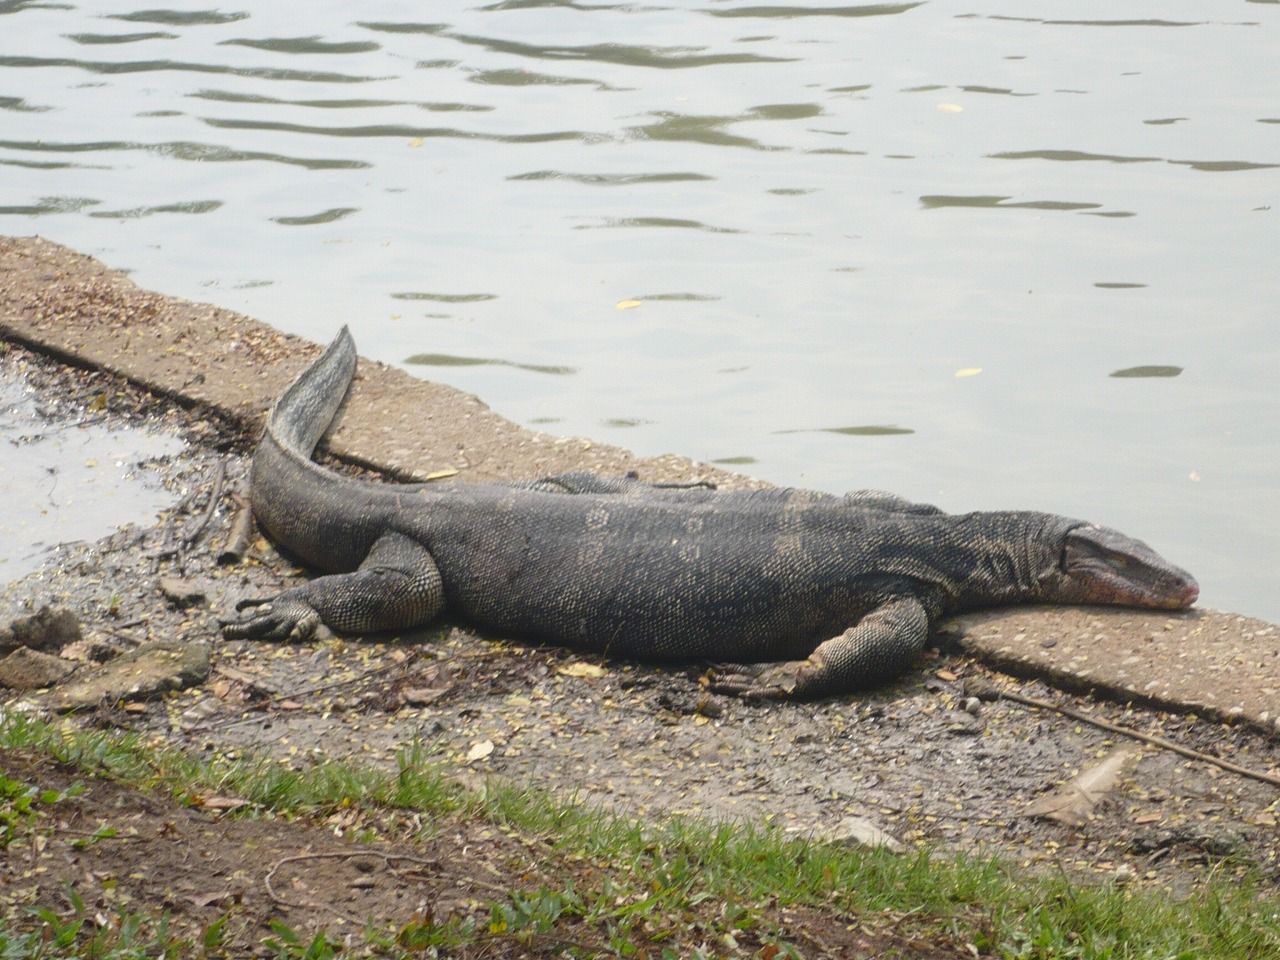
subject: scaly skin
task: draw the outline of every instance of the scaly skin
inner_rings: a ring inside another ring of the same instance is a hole
[[[309,455],[335,416],[355,371],[356,350],[345,328],[321,358],[300,376],[274,408],[252,467],[251,497],[258,522],[281,545],[327,575],[267,600],[245,600],[246,618],[224,626],[227,637],[305,640],[321,622],[344,633],[399,630],[425,623],[446,610],[490,631],[639,659],[733,661],[711,674],[711,689],[756,698],[810,697],[858,689],[890,679],[910,666],[939,617],[962,609],[1019,602],[1112,603],[1167,609],[1190,607],[1199,593],[1194,579],[1141,543],[1113,530],[1050,514],[1020,511],[951,514],[874,490],[839,496],[792,489],[724,492],[705,487],[651,487],[636,480],[575,473],[519,484],[373,484],[337,476],[312,462]]]

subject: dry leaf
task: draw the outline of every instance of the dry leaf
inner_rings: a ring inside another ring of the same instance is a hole
[[[228,811],[237,809],[246,805],[247,801],[241,798],[215,795],[197,795],[193,798],[195,805],[207,810],[222,811]]]
[[[1084,771],[1069,782],[1029,805],[1023,815],[1050,819],[1072,826],[1083,824],[1098,805],[1113,789],[1123,768],[1134,755],[1134,751],[1124,748],[1112,752],[1105,759]]]
[[[633,299],[624,299],[617,302],[616,307],[617,310],[627,310],[639,307],[642,303],[642,301]]]
[[[448,468],[429,473],[425,478],[428,482],[455,476],[460,472],[456,469]]]
[[[580,661],[557,667],[557,673],[566,676],[585,678],[600,678],[606,676],[607,672],[604,668],[598,665]]]
[[[945,681],[956,681],[959,677],[951,671],[944,668],[935,671],[935,676]]]
[[[418,687],[404,688],[401,692],[400,697],[404,705],[415,707],[427,706],[443,696],[451,688],[448,686],[434,688]]]
[[[1141,825],[1158,822],[1162,820],[1164,815],[1158,812],[1149,812],[1133,817],[1133,823]]]
[[[227,899],[231,897],[231,893],[228,889],[197,894],[190,894],[186,898],[197,907],[206,907]]]
[[[495,748],[494,743],[490,740],[483,740],[473,745],[466,755],[466,762],[471,763],[485,758],[492,754]]]

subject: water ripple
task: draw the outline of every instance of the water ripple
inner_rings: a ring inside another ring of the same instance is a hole
[[[235,22],[249,18],[250,14],[246,12],[223,12],[216,10],[199,10],[189,11],[162,9],[153,9],[121,14],[108,14],[106,18],[130,22],[155,23],[179,26],[221,25]]]
[[[358,211],[358,207],[339,207],[332,208],[309,215],[271,217],[272,221],[281,225],[292,226],[303,226],[327,223],[336,221]]]
[[[430,353],[414,354],[404,360],[405,364],[418,365],[451,367],[489,365],[502,366],[543,374],[560,376],[576,374],[577,369],[571,366],[528,364],[497,358],[488,358]]]
[[[705,53],[706,47],[662,47],[609,43],[578,45],[539,45],[482,36],[450,33],[445,35],[460,43],[482,47],[490,51],[535,59],[588,61],[618,65],[664,69],[683,69],[729,64],[795,62],[797,58],[768,56],[744,53]]]
[[[193,201],[138,207],[124,210],[108,211],[92,211],[88,215],[92,217],[115,219],[137,219],[152,215],[169,213],[198,214],[211,212],[223,206],[222,201],[211,201]]]
[[[0,109],[29,113],[40,112],[46,112],[53,109],[53,107],[33,105],[28,103],[24,98],[18,97],[0,96]]]
[[[507,180],[564,180],[587,185],[620,186],[648,183],[665,183],[689,181],[710,181],[716,178],[704,174],[684,172],[626,174],[572,173],[553,170],[539,170],[508,176]]]
[[[1157,157],[1099,154],[1073,150],[1031,150],[994,153],[987,156],[996,159],[1039,159],[1068,162],[1106,162],[1119,164],[1160,162],[1182,166],[1205,172],[1235,172],[1239,171],[1278,168],[1280,164],[1237,160],[1180,160]]]
[[[67,34],[63,35],[71,41],[84,45],[96,45],[125,44],[157,39],[177,39],[177,34],[159,31],[144,32],[123,34],[103,34],[87,33]]]
[[[858,425],[852,426],[821,428],[803,428],[787,429],[772,431],[776,435],[798,434],[805,433],[825,433],[849,436],[890,436],[914,434],[914,429],[899,427],[895,425]]]
[[[355,25],[361,28],[376,32],[399,34],[419,34],[438,35],[449,29],[450,24],[438,23],[427,23],[405,22],[401,23],[357,21]]]
[[[1012,197],[995,195],[924,195],[919,198],[922,205],[928,209],[936,209],[952,207],[970,207],[1000,209],[1025,209],[1067,211],[1094,210],[1101,208],[1100,203],[1047,200],[1009,202]]]
[[[398,292],[390,294],[393,299],[409,301],[424,301],[448,303],[470,303],[488,301],[497,299],[497,295],[489,293],[450,294],[430,292],[411,292]]]
[[[573,229],[610,229],[655,228],[700,230],[712,233],[731,234],[742,233],[740,229],[713,226],[696,220],[676,218],[646,216],[642,217],[604,218],[600,223],[579,225]]]
[[[774,18],[787,19],[807,17],[862,17],[896,15],[923,5],[921,1],[895,4],[878,4],[826,7],[818,6],[762,5],[703,10],[706,15],[724,18]]]
[[[1179,376],[1183,371],[1183,367],[1170,365],[1141,365],[1113,371],[1109,376],[1113,378],[1170,378]]]
[[[101,74],[124,74],[163,71],[209,73],[272,80],[329,83],[365,83],[387,78],[351,75],[332,72],[295,70],[279,68],[250,67],[165,60],[110,62],[90,61],[61,57],[0,56],[0,67],[70,67]]]
[[[592,140],[594,135],[579,131],[554,131],[524,134],[498,134],[444,127],[420,127],[398,124],[380,124],[343,127],[321,126],[291,123],[213,118],[200,118],[203,123],[219,129],[250,130],[267,130],[277,132],[298,133],[328,137],[363,138],[397,138],[411,140],[437,138],[454,138],[509,143],[537,143],[564,140]]]
[[[61,153],[70,152],[145,151],[172,157],[176,159],[200,162],[264,161],[303,167],[311,170],[362,169],[369,167],[369,163],[362,161],[325,158],[298,158],[270,152],[237,150],[219,145],[184,141],[145,143],[121,141],[69,142],[0,140],[0,149]]]
[[[24,205],[0,206],[0,215],[23,215],[34,216],[52,214],[77,212],[87,207],[99,204],[101,201],[93,198],[54,196],[49,197],[41,197],[36,204]]]
[[[488,112],[493,110],[493,106],[465,103],[408,101],[385,99],[342,98],[338,99],[292,99],[271,97],[263,94],[251,94],[219,90],[204,89],[185,94],[189,97],[221,102],[289,106],[326,109],[361,109],[400,106],[411,106],[431,112]]]
[[[357,54],[373,52],[382,48],[379,44],[369,41],[352,41],[334,42],[324,41],[315,35],[310,37],[253,39],[249,38],[237,38],[221,41],[219,45],[240,46],[276,53],[295,55],[318,54]]]

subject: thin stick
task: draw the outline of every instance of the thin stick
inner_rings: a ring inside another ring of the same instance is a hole
[[[1037,708],[1057,712],[1076,720],[1174,752],[1191,759],[1211,764],[1228,771],[1275,786],[1280,787],[1280,777],[1236,764],[1230,761],[1209,755],[1158,736],[1147,734],[1100,719],[1074,709],[998,688],[983,681],[966,682],[966,691],[982,699],[1004,699]]]
[[[215,463],[213,474],[212,489],[203,513],[192,529],[184,532],[182,538],[183,546],[189,546],[199,538],[214,514],[221,498],[226,469],[225,461],[220,460]]]

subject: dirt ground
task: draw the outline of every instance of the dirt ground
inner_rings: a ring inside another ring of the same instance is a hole
[[[149,528],[127,528],[97,543],[60,546],[43,569],[0,590],[0,625],[49,603],[73,610],[89,637],[125,650],[156,639],[213,644],[212,672],[202,685],[110,713],[110,722],[193,751],[268,755],[301,765],[341,756],[389,766],[399,750],[416,743],[468,782],[498,777],[646,817],[670,813],[771,822],[795,833],[842,840],[871,825],[909,846],[999,854],[1029,867],[1187,890],[1212,872],[1251,871],[1280,881],[1280,790],[1155,748],[1141,748],[1113,793],[1084,824],[1072,827],[1026,815],[1027,805],[1128,742],[1073,719],[1007,702],[969,702],[962,685],[975,676],[1267,771],[1280,768],[1280,745],[1252,729],[1081,697],[1003,676],[951,648],[930,651],[903,681],[869,695],[808,703],[756,705],[707,694],[698,681],[702,667],[660,668],[505,642],[450,622],[405,636],[357,640],[331,637],[298,645],[222,641],[217,628],[239,598],[272,593],[304,575],[257,537],[240,563],[220,566],[214,558],[243,487],[249,438],[234,424],[189,410],[104,374],[67,367],[12,347],[0,362],[22,372],[56,422],[91,416],[182,434],[186,451],[152,467],[164,475],[178,507]],[[133,877],[132,897],[214,915],[223,897],[257,898],[242,914],[251,927],[273,912],[305,926],[317,918],[308,904],[338,904],[329,917],[383,916],[404,923],[425,899],[444,904],[476,902],[485,876],[521,876],[546,857],[517,838],[445,837],[412,855],[429,864],[467,865],[464,876],[411,861],[314,857],[344,849],[331,831],[271,821],[253,822],[184,810],[112,785],[94,783],[82,815],[88,824],[98,803],[136,818],[140,839],[119,846],[125,859],[106,874]],[[85,853],[71,856],[63,843],[42,859],[48,893],[66,876],[91,877],[105,898],[108,886]],[[190,595],[176,600],[159,588],[162,578],[184,582]],[[11,777],[37,762],[5,756]],[[219,473],[221,495],[211,514],[206,501]],[[18,694],[8,701],[42,704],[42,695]],[[273,865],[280,868],[269,892],[262,882]]]

